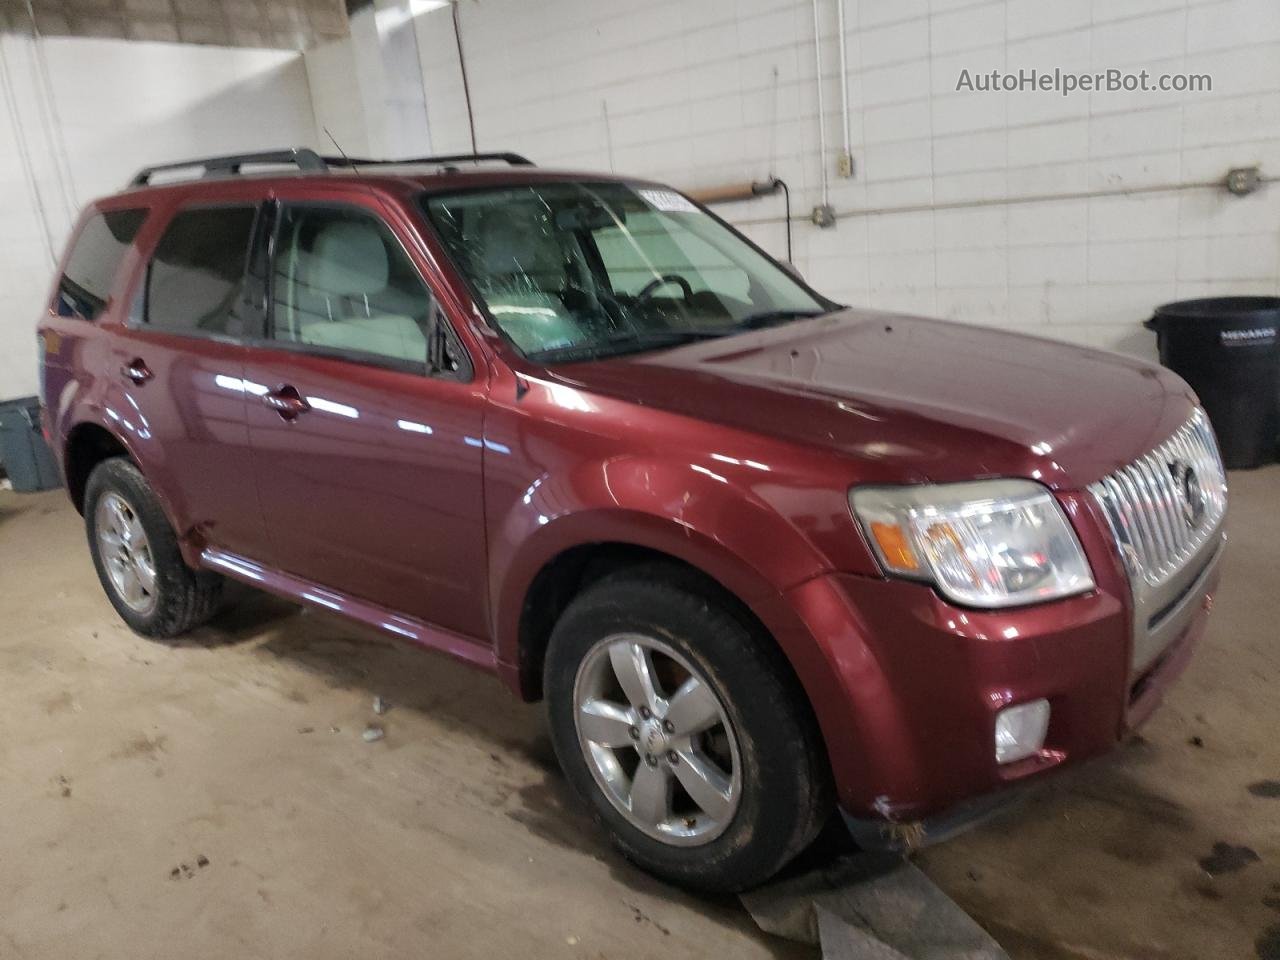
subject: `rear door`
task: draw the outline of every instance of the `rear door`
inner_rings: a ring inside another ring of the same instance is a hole
[[[487,636],[482,482],[485,381],[439,313],[439,305],[410,253],[416,239],[401,225],[393,226],[376,197],[328,202],[293,200],[285,189],[277,212],[267,341],[248,358],[244,377],[252,394],[247,411],[257,485],[271,539],[274,566],[350,596],[468,635]],[[428,338],[439,316],[455,369],[429,369]]]
[[[181,536],[194,530],[202,540],[248,556],[257,556],[266,549],[266,534],[252,482],[243,380],[244,336],[259,336],[262,327],[261,276],[252,276],[249,253],[262,204],[248,201],[182,206],[169,217],[159,217],[163,230],[154,242],[124,323],[112,331],[107,377],[111,385],[106,412],[138,453],[144,473],[169,504]]]

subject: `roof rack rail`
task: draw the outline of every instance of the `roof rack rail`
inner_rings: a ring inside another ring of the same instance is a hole
[[[510,152],[484,152],[415,157],[411,158],[374,160],[368,159],[326,156],[322,158],[329,166],[352,167],[387,165],[399,166],[424,164],[445,165],[460,163],[491,161],[503,161],[512,166],[534,166],[533,162],[521,154]]]
[[[534,166],[528,158],[513,152],[472,153],[381,160],[324,156],[308,148],[292,148],[279,150],[201,158],[144,167],[131,179],[129,187],[148,186],[157,173],[200,168],[202,178],[239,174],[244,165],[295,165],[300,172],[327,172],[332,167],[360,168],[365,166],[434,164],[447,165],[466,162],[503,161],[513,166]]]
[[[327,171],[328,165],[320,155],[308,148],[288,149],[202,158],[145,167],[132,178],[129,186],[147,186],[155,174],[192,168],[203,168],[203,177],[239,174],[245,164],[265,164],[296,165],[300,171],[315,172]]]

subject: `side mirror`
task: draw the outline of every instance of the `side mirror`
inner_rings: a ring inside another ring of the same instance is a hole
[[[432,310],[427,336],[427,362],[429,371],[434,374],[447,373],[456,373],[460,367],[452,345],[448,325],[438,307]]]

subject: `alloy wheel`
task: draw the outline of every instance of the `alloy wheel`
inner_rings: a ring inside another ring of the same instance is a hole
[[[742,794],[740,750],[722,702],[705,679],[685,658],[659,639],[639,634],[619,634],[604,638],[592,647],[579,665],[574,687],[574,719],[580,745],[593,776],[609,801],[631,824],[649,836],[672,845],[689,846],[711,842],[731,824]]]
[[[101,558],[114,592],[132,611],[146,615],[156,604],[156,569],[154,557],[146,534],[136,510],[119,494],[108,490],[99,500],[95,512],[95,529]]]

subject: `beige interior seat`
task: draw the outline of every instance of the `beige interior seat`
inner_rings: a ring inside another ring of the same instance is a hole
[[[390,302],[402,308],[409,306],[388,285],[390,266],[387,247],[375,224],[364,220],[340,220],[326,224],[318,234],[311,254],[299,266],[304,282],[299,284],[298,306],[304,318],[298,325],[298,338],[301,342],[341,349],[374,353],[415,362],[425,361],[427,350],[426,337],[418,320],[411,315],[386,311]]]

